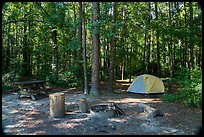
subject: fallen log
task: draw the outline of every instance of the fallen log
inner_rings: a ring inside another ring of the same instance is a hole
[[[147,117],[152,117],[163,116],[164,115],[163,112],[162,112],[159,110],[149,106],[150,105],[147,105],[143,103],[140,103],[136,106],[138,107],[138,111],[141,112],[145,112],[147,115]]]

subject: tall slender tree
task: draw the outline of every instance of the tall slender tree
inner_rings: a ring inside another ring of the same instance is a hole
[[[193,53],[194,49],[194,46],[192,36],[193,38],[193,11],[192,2],[189,2],[189,6],[190,18],[190,43],[189,41],[190,47],[189,45],[190,51],[190,69],[193,69],[194,67],[194,51]]]
[[[58,78],[58,61],[57,56],[58,52],[57,39],[57,31],[58,30],[54,29],[52,31],[52,75],[54,80],[57,80]]]
[[[77,60],[81,60],[82,58],[81,51],[82,53],[82,19],[81,21],[82,17],[82,2],[78,2],[79,7],[78,10],[79,19],[78,22],[79,22],[78,25],[78,37],[79,43],[80,47],[79,45],[79,50],[77,52]]]
[[[92,32],[92,65],[91,82],[91,94],[93,94],[95,96],[99,96],[101,93],[100,88],[99,71],[100,71],[99,68],[99,61],[100,57],[99,55],[100,47],[99,30],[99,2],[92,2],[92,23],[93,27]]]
[[[150,55],[151,43],[151,31],[150,27],[151,17],[152,16],[151,13],[151,3],[150,1],[148,5],[149,6],[148,13],[149,11],[148,23],[148,28],[147,26],[148,30],[147,42],[148,40],[147,47],[147,72],[150,73],[150,68],[151,70],[150,63],[150,57],[151,53]]]
[[[110,59],[109,72],[108,87],[108,92],[114,92],[114,87],[113,89],[114,81],[114,72],[115,58],[114,59],[115,55],[115,51],[116,41],[115,36],[116,30],[115,25],[116,27],[116,15],[117,17],[116,13],[117,3],[115,2],[113,2],[113,26],[112,31],[113,29],[113,35],[111,36],[110,51]]]
[[[87,34],[86,29],[86,25],[85,10],[85,2],[82,2],[82,28],[83,36],[82,40],[83,54],[83,58],[84,74],[84,94],[88,94],[88,83],[87,68],[87,56],[86,51],[87,53],[86,48],[86,32]]]
[[[157,51],[157,76],[160,77],[160,48],[159,41],[159,37],[158,26],[157,28],[156,37]],[[158,15],[157,2],[155,2],[155,8],[156,20],[158,23]]]

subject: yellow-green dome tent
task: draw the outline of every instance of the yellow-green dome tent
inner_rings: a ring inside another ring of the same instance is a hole
[[[137,76],[127,90],[127,92],[140,93],[144,94],[159,93],[164,93],[164,85],[161,79],[158,78],[158,77],[146,74],[142,74],[144,75]]]

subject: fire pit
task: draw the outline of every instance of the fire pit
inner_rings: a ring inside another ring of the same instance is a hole
[[[109,105],[95,105],[90,108],[90,113],[92,117],[103,118],[107,118],[111,117],[115,115],[115,111],[112,109],[111,109]]]

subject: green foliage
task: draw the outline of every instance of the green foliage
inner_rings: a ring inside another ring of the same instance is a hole
[[[178,96],[174,94],[167,94],[163,97],[164,101],[171,102],[173,102],[179,99],[179,96]]]
[[[48,78],[51,82],[53,86],[64,87],[68,88],[75,87],[80,87],[84,84],[82,84],[83,80],[82,75],[83,77],[83,71],[81,71],[81,65],[78,64],[80,64],[79,62],[71,66],[69,71],[62,72],[64,71],[59,72],[58,79],[59,80],[52,79],[54,78],[50,75]]]
[[[189,52],[191,47],[190,41],[193,43],[193,51],[194,63],[201,66],[202,56],[202,30],[202,11],[198,4],[193,2],[193,30],[190,29],[191,23],[189,7],[188,1],[184,11],[184,2],[180,2],[178,6],[176,2],[165,3],[157,2],[158,12],[158,19],[155,18],[155,3],[143,2],[117,2],[116,11],[114,15],[113,2],[100,3],[100,13],[96,25],[92,21],[92,2],[85,3],[85,15],[87,35],[86,40],[87,55],[88,77],[89,83],[91,79],[92,28],[99,27],[98,31],[93,33],[100,33],[100,46],[102,47],[100,51],[101,59],[101,63],[105,58],[108,62],[110,58],[109,54],[111,45],[115,45],[115,79],[121,79],[121,65],[124,60],[125,67],[124,78],[129,78],[129,75],[135,76],[145,72],[147,66],[148,52],[147,48],[149,39],[147,34],[150,34],[150,62],[157,62],[157,33],[159,37],[158,43],[159,48],[161,71],[160,77],[169,77],[169,62],[170,54],[172,54],[173,60],[172,66],[177,66],[183,63],[188,63],[183,60],[189,61],[191,57]],[[22,67],[24,61],[27,60],[26,64],[31,67],[32,78],[40,79],[50,75],[51,71],[52,57],[52,28],[57,28],[57,33],[58,61],[59,69],[66,72],[59,71],[59,80],[53,83],[67,87],[82,86],[83,76],[82,66],[81,61],[83,60],[76,57],[80,51],[80,45],[78,31],[79,23],[81,20],[78,11],[79,7],[77,2],[56,2],[52,3],[46,2],[17,2],[8,2],[3,4],[2,11],[2,73],[8,73],[2,77],[3,84],[7,85],[20,75],[24,75],[26,67]],[[200,79],[201,71],[190,72],[187,68],[183,68],[179,71],[174,67],[172,71],[177,70],[177,74],[173,72],[183,89],[182,94],[182,98],[186,98],[189,92],[194,99],[190,99],[186,104],[190,102],[198,102],[201,93],[197,92],[202,88]],[[101,75],[101,80],[107,80],[109,75],[107,64],[106,68],[100,67]],[[30,53],[24,54],[24,40],[28,45]],[[149,14],[153,15],[149,22]],[[116,41],[112,43],[112,35]],[[15,74],[10,70],[18,72],[18,75]],[[193,73],[192,80],[189,76]],[[169,10],[168,4],[172,4]],[[168,48],[172,45],[172,50]],[[168,98],[173,98],[171,94]],[[151,8],[149,11],[149,3]],[[172,11],[170,15],[168,11]]]
[[[2,91],[6,93],[5,91],[7,91],[13,88],[15,88],[15,84],[14,86],[13,82],[19,81],[20,77],[18,74],[13,71],[11,71],[11,72],[3,74],[2,77]]]
[[[176,76],[174,79],[175,81],[179,83],[179,85],[183,88],[179,91],[179,95],[175,95],[169,94],[165,95],[164,100],[172,102],[180,99],[183,100],[183,101],[186,106],[193,107],[201,107],[202,105],[202,72],[200,69],[196,68],[193,70],[189,70],[188,68],[182,67],[180,69],[176,70],[175,74]]]
[[[13,84],[13,82],[15,82],[19,80],[20,78],[19,74],[18,74],[13,71],[11,71],[11,72],[3,74],[2,77],[2,85],[5,86],[12,86]]]
[[[58,79],[58,80],[53,79],[52,75],[51,77],[50,75],[48,78],[50,81],[52,85],[52,86],[63,87],[76,87],[77,85],[77,81],[76,77],[74,77],[73,73],[69,71],[65,71],[67,72],[61,73],[59,74]]]
[[[79,51],[80,47],[78,46],[80,45],[78,40],[76,39],[72,40],[69,44],[69,49],[72,51]]]

